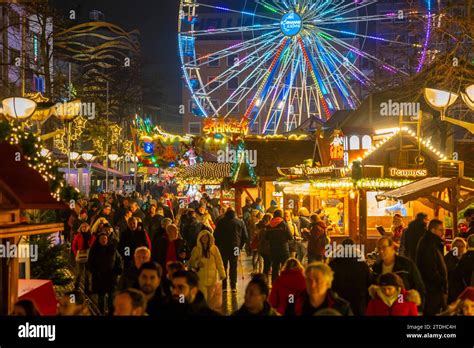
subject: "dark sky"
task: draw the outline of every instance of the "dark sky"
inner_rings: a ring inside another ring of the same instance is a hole
[[[179,4],[179,0],[52,0],[56,6],[68,13],[70,9],[77,9],[78,19],[83,21],[88,18],[89,10],[99,10],[105,14],[105,20],[119,25],[129,31],[137,28],[141,33],[141,43],[143,66],[143,73],[146,79],[153,79],[163,94],[163,102],[176,105],[181,104],[181,76],[177,43],[177,23]],[[160,102],[159,96],[151,96],[145,102],[156,104]]]

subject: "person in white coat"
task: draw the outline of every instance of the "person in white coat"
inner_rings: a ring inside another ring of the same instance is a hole
[[[203,230],[198,234],[196,247],[193,248],[189,262],[189,266],[195,270],[199,277],[199,289],[203,294],[210,308],[216,309],[220,307],[222,299],[221,292],[219,288],[221,280],[225,279],[226,275],[221,255],[219,250],[215,243],[213,235],[208,230]]]

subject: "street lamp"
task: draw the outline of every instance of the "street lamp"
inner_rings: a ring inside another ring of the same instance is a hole
[[[55,110],[54,114],[62,121],[67,125],[67,150],[68,164],[67,181],[69,181],[71,166],[70,148],[71,146],[71,121],[80,114],[81,110],[81,100],[74,100],[69,102],[63,103],[59,103],[55,104]]]
[[[3,109],[3,113],[8,117],[14,119],[18,122],[24,121],[33,115],[36,109],[37,105],[34,101],[26,98],[16,97],[12,97],[3,100],[2,103]]]
[[[95,157],[93,154],[89,153],[83,153],[82,155],[82,159],[87,163],[89,175],[89,183],[86,195],[89,195],[90,191],[91,181],[91,170],[92,162],[94,161]]]
[[[430,106],[436,110],[441,111],[441,120],[444,121],[447,108],[448,108],[455,103],[459,96],[460,95],[447,91],[428,88],[425,88],[424,93],[425,99]]]
[[[469,86],[465,89],[466,93],[461,93],[462,98],[466,105],[472,110],[474,110],[474,84]]]
[[[449,107],[455,103],[459,96],[460,95],[447,91],[439,90],[435,89],[425,88],[424,93],[425,98],[428,104],[433,108],[437,110],[441,111],[441,120],[446,121],[464,128],[474,134],[474,123],[458,120],[450,117],[446,117],[446,112]],[[471,85],[466,88],[466,93],[461,93],[462,98],[465,103],[470,109],[474,110],[474,85]]]

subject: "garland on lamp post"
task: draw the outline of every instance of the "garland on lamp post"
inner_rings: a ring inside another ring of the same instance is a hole
[[[65,181],[57,163],[48,156],[41,156],[41,150],[44,146],[41,138],[16,126],[12,123],[4,121],[0,121],[0,141],[7,141],[13,145],[17,145],[21,148],[23,157],[25,158],[29,166],[36,170],[43,178],[49,184],[53,197],[59,200],[71,201],[79,199],[79,192],[73,187],[69,185]]]

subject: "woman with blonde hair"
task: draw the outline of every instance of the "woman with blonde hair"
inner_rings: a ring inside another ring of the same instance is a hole
[[[282,315],[286,312],[289,305],[293,306],[297,299],[304,293],[306,286],[304,272],[304,268],[298,259],[294,258],[289,258],[285,263],[279,276],[272,285],[272,289],[270,294],[269,301],[272,307],[276,309],[278,313]]]
[[[215,243],[214,237],[211,232],[202,229],[197,238],[197,243],[191,253],[191,257],[189,261],[189,266],[196,271],[199,277],[199,289],[203,294],[208,304],[211,309],[220,309],[222,304],[221,281],[226,278],[226,274],[222,258],[219,250]]]

